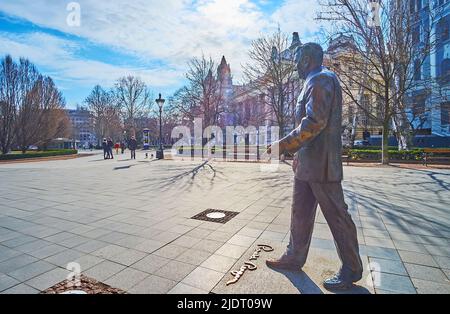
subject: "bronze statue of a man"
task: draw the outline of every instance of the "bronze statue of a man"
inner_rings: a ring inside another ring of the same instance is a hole
[[[268,149],[269,154],[277,144],[281,153],[296,153],[293,165],[295,176],[292,209],[290,242],[284,255],[276,260],[267,260],[267,266],[275,268],[293,270],[300,270],[306,262],[312,236],[317,206],[319,205],[331,230],[342,265],[340,271],[331,278],[324,281],[324,288],[331,290],[342,290],[350,288],[353,283],[361,279],[363,270],[359,252],[356,227],[348,211],[348,207],[345,202],[341,182],[343,178],[341,126],[342,116],[342,90],[338,79],[336,75],[322,66],[323,60],[323,51],[320,45],[313,43],[309,43],[301,46],[297,49],[296,56],[297,69],[301,78],[306,80],[297,107],[298,116],[300,121],[299,126],[286,137],[275,143]]]

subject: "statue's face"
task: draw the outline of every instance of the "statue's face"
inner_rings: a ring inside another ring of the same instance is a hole
[[[297,50],[296,55],[297,68],[299,75],[301,79],[306,79],[307,73],[308,75],[308,70],[310,67],[311,60],[309,56],[305,53],[304,49],[301,48]]]

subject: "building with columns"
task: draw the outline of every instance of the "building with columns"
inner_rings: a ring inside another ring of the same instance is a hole
[[[377,107],[372,105],[378,100],[371,93],[366,90],[362,90],[359,85],[349,79],[349,73],[354,73],[354,77],[358,77],[364,80],[364,75],[351,68],[351,65],[354,60],[357,50],[354,46],[352,37],[341,35],[330,40],[328,47],[325,51],[324,58],[324,65],[337,74],[344,89],[359,99],[360,104],[364,105],[365,109],[375,116],[377,116],[381,113],[377,111]],[[366,111],[356,104],[348,94],[343,92],[343,104],[342,125],[344,138],[349,141],[352,137],[355,140],[367,140],[372,136],[377,136],[382,134],[382,127],[370,119]],[[340,75],[340,73],[346,73],[346,75]]]

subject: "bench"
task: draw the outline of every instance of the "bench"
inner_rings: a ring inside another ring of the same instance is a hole
[[[344,155],[346,154],[342,155],[342,160],[346,162],[346,163],[348,167],[351,160],[351,155],[349,152],[348,154]]]
[[[423,161],[423,165],[428,166],[431,160],[432,161],[445,161],[445,163],[450,163],[450,149],[441,148],[439,149],[429,148],[425,148],[424,151]],[[447,156],[442,156],[442,155],[446,155]]]

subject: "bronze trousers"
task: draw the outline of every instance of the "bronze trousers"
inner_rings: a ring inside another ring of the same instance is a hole
[[[295,179],[293,197],[291,224],[291,232],[290,241],[286,254],[295,257],[301,266],[305,265],[311,241],[315,219],[317,207],[319,205],[332,233],[339,257],[342,263],[341,272],[350,276],[361,275],[363,269],[359,251],[356,227],[348,211],[348,207],[345,201],[341,183],[319,183],[307,182]]]

